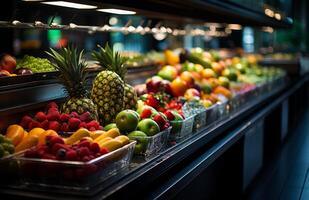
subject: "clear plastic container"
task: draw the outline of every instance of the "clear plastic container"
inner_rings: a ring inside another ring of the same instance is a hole
[[[169,139],[171,141],[175,141],[177,142],[191,135],[193,132],[194,116],[191,116],[183,120],[176,121],[172,121],[170,122],[172,127]]]
[[[226,112],[227,106],[228,101],[223,101],[225,102],[217,102],[218,108],[218,119],[222,119],[225,115],[226,117],[227,110]]]
[[[143,156],[144,158],[148,158],[157,154],[161,151],[166,148],[169,136],[170,133],[172,128],[171,127],[169,128],[164,130],[157,134],[153,136],[143,137],[130,137],[131,140],[136,140],[137,142],[135,152],[136,155]]]
[[[209,125],[215,122],[218,118],[218,104],[215,104],[210,107],[206,109],[206,124]]]
[[[43,159],[29,158],[23,157],[24,151],[17,154],[15,158],[18,162],[22,181],[26,184],[36,184],[36,185],[68,189],[68,188],[85,190],[110,178],[115,174],[120,173],[128,167],[131,161],[136,142],[134,140],[133,142],[107,154],[101,156],[87,162],[73,161],[64,161]]]
[[[194,120],[193,131],[196,131],[206,126],[206,117],[207,119],[206,113],[206,109],[202,111],[201,111],[194,116]]]

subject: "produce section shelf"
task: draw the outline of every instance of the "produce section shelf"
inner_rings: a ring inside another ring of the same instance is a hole
[[[69,194],[64,190],[51,190],[47,188],[34,187],[30,187],[23,185],[18,186],[16,185],[1,188],[0,192],[4,195],[26,196],[34,198],[64,199],[68,198],[85,199],[100,199],[109,197],[118,198],[126,196],[127,198],[136,196],[134,188],[145,189],[153,182],[163,176],[173,173],[172,171],[178,168],[184,160],[188,159],[206,145],[212,147],[205,157],[203,168],[207,167],[210,163],[220,155],[223,151],[240,138],[242,130],[259,118],[272,110],[277,105],[293,93],[301,86],[308,81],[309,77],[307,73],[307,75],[298,80],[278,85],[262,95],[257,97],[253,95],[250,100],[239,109],[224,117],[220,120],[215,122],[210,126],[203,128],[187,139],[181,142],[177,145],[171,147],[160,153],[146,162],[139,160],[134,160],[128,173],[119,175],[107,185],[99,185],[86,192],[74,191]],[[155,188],[152,192],[153,197],[163,197],[173,190],[177,190],[177,185],[174,181],[171,189],[162,184],[162,188]],[[227,133],[225,132],[231,129],[236,131]],[[217,138],[222,140],[217,141]],[[66,195],[61,195],[66,192]],[[179,180],[182,181],[181,177]]]

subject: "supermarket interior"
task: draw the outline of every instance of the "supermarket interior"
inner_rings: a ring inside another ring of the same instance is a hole
[[[309,2],[305,0],[132,0],[12,0],[1,4],[0,11],[0,199],[98,200],[103,199],[155,199],[266,200],[309,200],[309,36]]]

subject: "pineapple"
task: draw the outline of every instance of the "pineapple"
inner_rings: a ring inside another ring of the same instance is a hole
[[[55,63],[53,65],[61,74],[57,77],[64,86],[69,98],[63,103],[61,108],[62,112],[66,113],[70,113],[74,111],[78,113],[78,114],[82,114],[88,111],[93,119],[98,120],[97,108],[93,101],[89,97],[85,84],[86,84],[86,77],[87,73],[86,69],[87,65],[83,59],[83,51],[79,52],[71,47],[67,48],[63,48],[59,53],[52,49],[51,48],[51,52],[47,52],[53,59]]]
[[[125,88],[124,105],[124,109],[131,109],[136,110],[137,108],[137,95],[134,89],[131,85],[127,84],[125,84]]]

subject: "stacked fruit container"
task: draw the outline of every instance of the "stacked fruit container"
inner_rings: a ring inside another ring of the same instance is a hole
[[[0,136],[0,172],[3,177],[15,177],[12,179],[29,185],[33,184],[46,186],[86,189],[126,173],[130,170],[130,164],[141,157],[149,160],[162,153],[171,146],[189,139],[244,108],[249,102],[255,100],[272,91],[279,90],[284,80],[285,73],[278,68],[265,68],[258,66],[255,58],[251,56],[239,58],[220,58],[217,54],[198,49],[194,49],[177,54],[170,50],[164,51],[166,62],[155,76],[151,77],[143,84],[133,87],[126,83],[126,59],[107,45],[92,53],[93,58],[97,63],[100,70],[93,81],[90,91],[86,86],[87,66],[83,52],[71,47],[56,51],[52,49],[48,53],[51,59],[53,68],[59,72],[58,79],[63,85],[67,93],[67,99],[60,104],[49,102],[44,109],[22,117],[19,124],[13,124],[8,127],[5,134]]]

